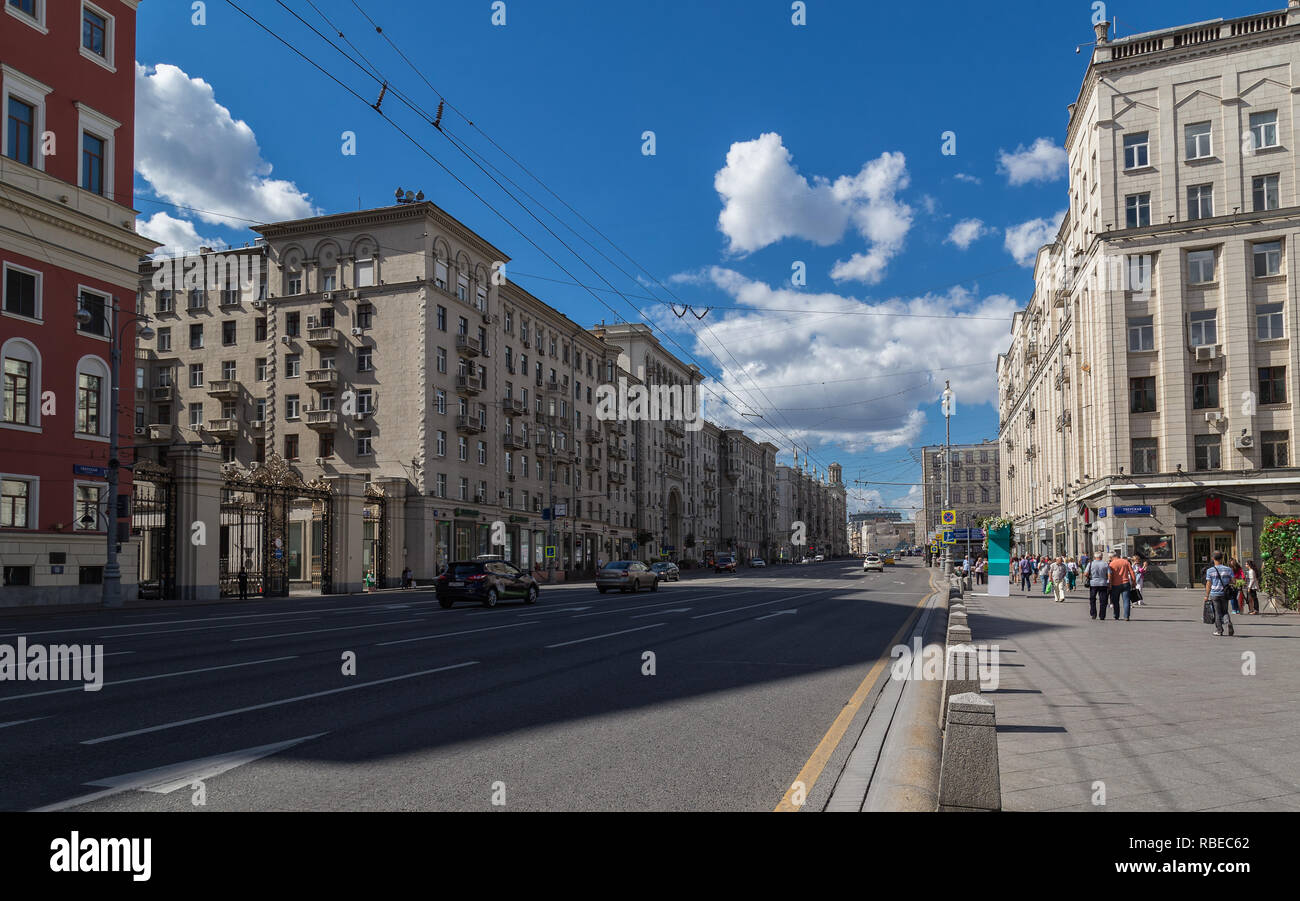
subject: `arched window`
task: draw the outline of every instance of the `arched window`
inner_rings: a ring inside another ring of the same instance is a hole
[[[40,426],[40,412],[41,358],[38,349],[30,342],[20,338],[12,338],[5,342],[0,352],[3,387],[3,405],[0,411],[0,424],[35,428]]]
[[[98,356],[84,356],[77,365],[74,387],[75,407],[75,430],[78,436],[108,436],[110,427],[109,417],[111,389],[109,366]]]

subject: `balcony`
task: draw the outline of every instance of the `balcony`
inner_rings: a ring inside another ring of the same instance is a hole
[[[337,370],[332,368],[308,370],[305,375],[306,384],[310,387],[325,389],[336,388],[339,383],[339,375]]]
[[[486,431],[486,426],[477,417],[463,414],[457,415],[456,422],[456,428],[458,432],[469,434],[479,434]]]
[[[307,427],[316,431],[325,432],[332,432],[337,430],[339,425],[339,413],[334,410],[308,410],[304,412]]]
[[[605,420],[605,427],[613,434],[621,437],[627,435],[628,430],[626,422],[619,420]]]
[[[610,458],[621,461],[627,459],[627,454],[625,450],[616,443],[610,443],[607,447],[607,453]]]
[[[665,421],[665,428],[668,434],[680,438],[684,438],[685,434],[685,429],[683,423],[672,420]]]
[[[238,421],[233,418],[226,418],[209,420],[205,431],[219,438],[237,438],[239,433]]]
[[[524,402],[519,399],[507,397],[502,400],[503,412],[508,416],[521,416],[527,414],[527,408]]]
[[[307,329],[307,343],[311,346],[319,348],[338,348],[342,339],[341,331],[332,327],[312,327]]]
[[[526,450],[528,447],[528,442],[526,438],[521,435],[513,433],[506,433],[503,437],[503,445],[508,450]]]
[[[151,393],[152,400],[155,402],[171,402],[177,399],[177,391],[174,385],[160,386],[152,388]]]
[[[607,475],[607,479],[610,484],[624,484],[625,478],[621,471],[614,469],[609,469]]]
[[[553,380],[547,380],[545,387],[546,391],[553,393],[559,393],[566,390],[566,386],[563,386],[559,381]]]
[[[604,436],[598,429],[588,428],[585,432],[585,437],[588,442],[597,443],[603,440]]]
[[[458,353],[465,356],[476,357],[482,353],[482,347],[478,338],[467,335],[456,335],[456,348]]]
[[[152,424],[147,426],[146,431],[146,436],[149,442],[165,442],[170,443],[174,438],[176,431],[175,425],[171,424]]]
[[[467,375],[458,375],[456,378],[456,392],[459,394],[473,396],[479,394],[483,387],[482,382],[479,377]]]
[[[743,470],[741,464],[734,464],[728,463],[725,468],[724,473],[727,478],[732,481],[736,481],[741,478]]]
[[[241,391],[241,385],[237,380],[229,379],[209,381],[207,388],[207,394],[212,397],[223,399],[238,399]]]
[[[706,459],[703,464],[704,471],[710,473],[716,473],[717,467],[714,461]]]
[[[678,439],[668,438],[664,445],[666,453],[674,456],[681,457],[685,457],[685,446],[683,441]]]
[[[598,471],[601,467],[601,461],[594,457],[588,456],[583,459],[583,466],[589,471]]]

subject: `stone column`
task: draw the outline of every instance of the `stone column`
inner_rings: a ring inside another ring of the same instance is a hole
[[[365,476],[358,474],[345,474],[326,477],[333,490],[334,498],[333,529],[333,585],[335,593],[355,593],[364,590],[364,577],[362,551],[364,512],[364,492]]]
[[[392,585],[399,585],[402,572],[408,566],[415,572],[412,550],[407,544],[406,521],[406,496],[409,483],[404,478],[386,478],[375,482],[384,492],[386,500],[384,505],[387,548],[388,576]]]
[[[186,446],[171,453],[177,526],[176,545],[176,598],[182,600],[212,601],[220,598],[219,565],[221,493],[224,483],[220,469],[220,459],[216,452],[200,446]],[[204,544],[194,543],[201,536]]]

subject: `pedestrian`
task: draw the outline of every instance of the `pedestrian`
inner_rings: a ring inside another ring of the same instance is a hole
[[[373,572],[367,571],[364,577],[364,584],[366,592],[373,593],[375,584],[375,577]]]
[[[1110,588],[1110,569],[1102,558],[1102,552],[1099,550],[1094,553],[1094,558],[1089,564],[1085,574],[1088,582],[1090,618],[1095,620],[1099,619],[1104,621]],[[1096,602],[1101,601],[1100,605]]]
[[[412,572],[408,566],[403,569],[401,580],[402,588],[412,588]]]
[[[1139,593],[1139,598],[1133,602],[1137,606],[1145,606],[1142,594],[1145,576],[1147,569],[1147,562],[1145,558],[1140,555],[1135,555],[1131,561],[1133,566],[1135,577],[1135,586]]]
[[[1128,559],[1120,554],[1119,551],[1112,550],[1109,566],[1110,574],[1110,600],[1115,620],[1120,619],[1120,604],[1122,599],[1124,620],[1130,620],[1130,590],[1134,581],[1133,569]]]
[[[1033,562],[1031,558],[1027,556],[1020,560],[1020,576],[1021,590],[1029,595],[1031,588],[1031,580],[1033,572]]]
[[[238,576],[239,597],[240,601],[248,599],[248,573],[242,564]]]
[[[1067,579],[1068,589],[1072,592],[1075,588],[1079,570],[1079,566],[1078,562],[1072,556],[1067,562]]]
[[[1042,592],[1044,596],[1050,595],[1052,589],[1051,584],[1051,572],[1055,562],[1049,557],[1045,555],[1041,558],[1040,565],[1040,571],[1042,578]]]
[[[1066,593],[1066,584],[1067,576],[1069,571],[1063,556],[1058,556],[1051,568],[1051,578],[1054,592],[1057,603],[1065,603]]]
[[[978,567],[979,583],[982,585],[988,585],[988,561],[987,557],[981,557],[978,562]]]
[[[1244,572],[1239,561],[1235,558],[1231,558],[1228,565],[1232,573],[1233,585],[1229,595],[1230,611],[1234,614],[1240,615],[1242,611],[1240,600],[1241,588],[1244,584]]]
[[[1258,599],[1259,580],[1255,561],[1248,560],[1245,567],[1246,595],[1250,615],[1259,615]]]
[[[1228,594],[1231,590],[1232,570],[1223,564],[1224,556],[1223,551],[1214,551],[1213,556],[1213,565],[1207,568],[1205,576],[1205,601],[1214,603],[1215,613],[1215,636],[1223,636],[1226,623],[1228,636],[1233,636],[1235,632],[1229,613]]]

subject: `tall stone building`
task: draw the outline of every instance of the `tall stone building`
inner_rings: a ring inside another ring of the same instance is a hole
[[[997,441],[973,444],[951,444],[951,506],[944,508],[945,490],[944,445],[927,446],[922,449],[923,473],[923,506],[917,528],[918,540],[934,535],[940,528],[940,514],[943,509],[953,509],[957,512],[957,528],[971,528],[980,518],[1000,514],[1002,507],[999,467],[999,446]]]
[[[1021,538],[1033,549],[1075,553],[1113,546],[1149,557],[1157,584],[1196,584],[1216,549],[1244,559],[1254,556],[1265,515],[1300,511],[1291,443],[1297,428],[1297,306],[1289,262],[1300,223],[1300,191],[1295,172],[1300,50],[1300,4],[1293,0],[1286,10],[1180,26],[1112,40],[1104,23],[1076,101],[1070,105],[1065,144],[1069,159],[1069,210],[1054,241],[1037,254],[1034,295],[1013,323],[1012,345],[998,360],[1003,486]]]

